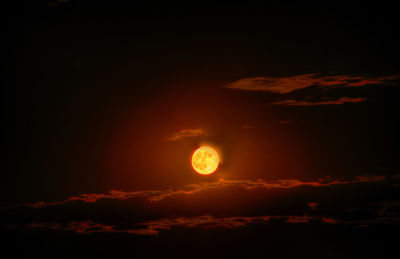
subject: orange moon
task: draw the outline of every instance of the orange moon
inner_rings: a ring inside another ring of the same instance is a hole
[[[218,153],[212,148],[208,146],[202,146],[195,150],[192,156],[192,166],[195,171],[200,174],[204,175],[208,175],[216,171],[219,165],[219,161],[220,161]]]

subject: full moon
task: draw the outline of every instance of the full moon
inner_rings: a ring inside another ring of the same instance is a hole
[[[208,146],[202,146],[195,150],[192,156],[192,165],[195,171],[199,173],[199,174],[206,175],[210,174],[216,171],[219,165],[219,156],[217,152],[212,148]]]

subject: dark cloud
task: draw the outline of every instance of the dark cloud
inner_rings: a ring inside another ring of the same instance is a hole
[[[400,217],[377,217],[372,219],[360,220],[343,220],[335,218],[323,216],[298,215],[288,216],[241,216],[215,217],[211,215],[204,215],[193,217],[175,217],[163,218],[156,220],[138,223],[136,228],[123,228],[111,225],[104,224],[91,221],[73,222],[64,224],[51,222],[43,222],[27,224],[25,227],[67,231],[72,231],[78,234],[86,234],[106,232],[107,233],[124,233],[140,235],[158,235],[160,231],[170,230],[175,227],[196,228],[194,227],[207,228],[232,228],[243,227],[252,224],[262,224],[274,222],[278,222],[292,224],[306,223],[337,224],[345,224],[364,227],[373,224],[396,224],[400,223]]]
[[[396,80],[400,80],[400,75],[386,76],[378,77],[356,76],[347,75],[325,76],[320,75],[313,73],[315,74],[307,74],[285,77],[254,77],[241,79],[223,86],[232,89],[248,91],[261,91],[274,93],[285,94],[298,90],[307,88],[312,86],[327,87],[357,87],[369,85],[386,85],[391,84]]]
[[[259,180],[227,180],[223,179],[213,182],[204,182],[200,184],[190,184],[174,189],[139,191],[134,192],[112,191],[106,194],[87,194],[71,197],[63,201],[50,203],[40,202],[3,211],[1,228],[37,229],[72,232],[78,234],[111,233],[130,234],[134,236],[155,236],[163,232],[181,228],[230,229],[271,224],[307,224],[344,225],[358,228],[373,225],[396,225],[400,224],[399,201],[387,199],[399,191],[394,185],[397,176],[372,175],[374,176],[361,176],[350,179],[340,179],[328,178],[311,181],[303,181],[296,179],[288,179],[271,181]],[[249,202],[254,204],[243,210],[243,207],[235,208],[228,204],[232,199],[241,204]],[[381,198],[373,203],[369,200],[370,195]],[[227,204],[223,209],[214,209],[222,204]],[[222,199],[213,205],[209,197],[213,200]],[[112,213],[112,211],[120,211],[121,215]],[[353,194],[357,192],[362,192],[361,196]],[[25,216],[14,217],[15,213]],[[125,201],[135,197],[139,199]],[[188,208],[188,204],[196,204]],[[84,203],[74,203],[79,200]],[[171,205],[174,209],[171,214]],[[331,199],[334,192],[335,198]],[[202,202],[207,200],[207,205]],[[349,197],[349,193],[354,195]]]
[[[382,175],[376,176],[359,176],[349,180],[334,179],[330,178],[324,179],[319,179],[315,181],[302,181],[298,179],[283,179],[271,181],[267,181],[260,179],[255,181],[251,180],[232,180],[220,179],[214,182],[205,182],[197,184],[190,184],[175,188],[171,188],[158,190],[149,190],[128,192],[117,190],[113,190],[105,194],[82,194],[79,196],[72,196],[62,201],[54,202],[46,202],[42,201],[33,203],[25,204],[25,206],[36,208],[65,204],[70,202],[79,201],[90,203],[96,202],[101,199],[113,199],[124,200],[137,197],[145,198],[152,202],[156,202],[175,195],[189,195],[200,192],[215,189],[220,189],[226,187],[238,187],[246,190],[259,189],[288,189],[302,186],[321,187],[337,185],[360,183],[367,183],[382,182],[386,180],[386,177]]]
[[[312,106],[333,105],[340,105],[348,103],[359,103],[367,100],[365,99],[367,98],[356,98],[344,97],[340,97],[340,98],[333,100],[326,100],[322,101],[314,102],[299,100],[285,100],[272,103],[270,104],[272,105],[293,106]]]
[[[71,222],[66,224],[50,222],[40,222],[28,224],[25,226],[28,228],[37,228],[55,230],[72,231],[78,234],[104,233],[125,233],[143,235],[154,235],[158,234],[158,231],[153,230],[150,228],[126,229],[119,229],[114,226],[91,221],[84,221],[80,222]]]

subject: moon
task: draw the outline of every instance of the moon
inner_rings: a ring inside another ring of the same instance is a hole
[[[220,160],[219,157],[218,153],[212,148],[208,146],[202,146],[195,150],[192,156],[192,166],[194,170],[198,173],[202,175],[208,175],[216,171],[219,165]]]

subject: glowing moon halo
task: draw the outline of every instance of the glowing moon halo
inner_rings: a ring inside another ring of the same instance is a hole
[[[203,175],[207,175],[212,173],[216,171],[219,165],[219,156],[217,152],[212,148],[208,146],[202,146],[195,150],[192,156],[192,166],[194,170],[198,173]]]

